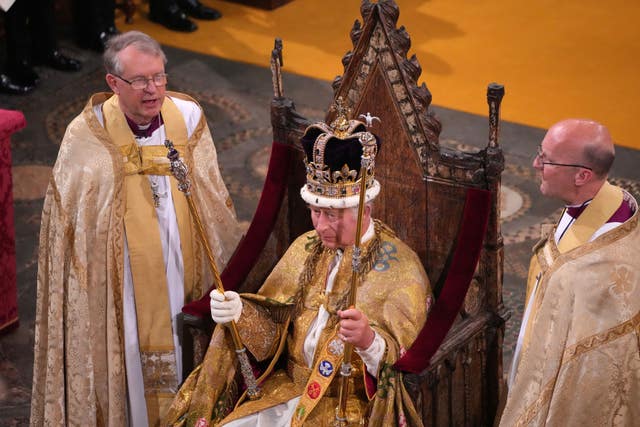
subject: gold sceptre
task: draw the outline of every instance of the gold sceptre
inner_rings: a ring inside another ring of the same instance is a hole
[[[224,294],[224,290],[220,275],[217,267],[199,215],[190,193],[190,188],[191,184],[188,176],[189,172],[187,166],[179,157],[179,153],[174,147],[172,142],[167,139],[164,144],[169,151],[167,157],[170,161],[170,170],[178,182],[178,189],[184,193],[187,200],[190,212],[196,226],[197,232],[204,248],[212,271],[214,276],[214,283],[218,291]],[[235,350],[240,366],[241,373],[247,388],[247,394],[250,400],[256,400],[260,398],[262,394],[252,370],[247,354],[246,349],[241,340],[237,327],[236,322],[232,320],[229,325],[229,327],[233,341]]]
[[[377,148],[374,136],[368,132],[363,132],[359,139],[363,149],[361,160],[359,198],[355,241],[352,259],[352,272],[350,286],[350,290],[347,302],[347,305],[350,309],[355,307],[357,289],[359,283],[361,266],[361,245],[362,221],[364,212],[366,191],[367,171],[372,168]],[[347,415],[346,414],[349,384],[352,373],[352,361],[353,345],[347,342],[344,346],[343,360],[340,371],[339,406],[336,408],[335,427],[344,427],[348,425]]]

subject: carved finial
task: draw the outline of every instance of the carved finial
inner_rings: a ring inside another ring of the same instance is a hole
[[[504,86],[497,83],[489,83],[487,90],[487,101],[489,105],[489,140],[488,147],[498,147],[499,119],[500,104],[505,93]]]
[[[336,135],[341,138],[345,137],[348,133],[349,125],[349,116],[352,112],[351,108],[347,106],[342,96],[339,96],[335,102],[331,107],[330,110],[336,112],[336,118],[330,125]]]
[[[272,81],[274,96],[276,98],[280,98],[284,97],[283,90],[281,69],[283,66],[283,57],[282,53],[283,47],[282,41],[280,38],[276,38],[274,42],[274,48],[271,54],[271,61]]]
[[[280,65],[282,67],[284,66],[282,53],[283,47],[283,43],[281,38],[275,38],[274,43],[274,48],[272,54],[273,55],[277,58]]]

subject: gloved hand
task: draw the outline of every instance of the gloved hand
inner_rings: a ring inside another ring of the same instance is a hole
[[[224,295],[215,288],[210,294],[210,306],[212,319],[219,324],[228,324],[232,321],[238,321],[242,312],[242,302],[238,293],[231,291],[225,291]]]

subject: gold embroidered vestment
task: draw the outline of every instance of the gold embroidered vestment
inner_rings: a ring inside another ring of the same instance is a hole
[[[339,373],[326,389],[315,369],[322,365],[324,376],[332,369],[339,369],[338,359],[329,357],[334,350],[337,321],[336,311],[344,307],[350,283],[352,248],[347,248],[341,261],[332,291],[325,296],[324,289],[330,263],[336,251],[323,249],[316,253],[311,278],[304,290],[301,274],[319,241],[316,233],[312,231],[301,236],[293,243],[269,276],[256,296],[245,295],[243,313],[238,325],[246,347],[258,362],[274,356],[281,358],[280,368],[269,375],[262,385],[264,395],[260,400],[243,402],[228,416],[233,403],[229,397],[238,390],[233,381],[237,369],[226,327],[216,326],[205,360],[185,382],[176,398],[166,421],[167,425],[194,426],[202,417],[212,425],[219,425],[306,394],[319,400],[313,409],[304,415],[304,426],[330,426],[335,418]],[[354,391],[349,401],[347,414],[367,416],[370,426],[396,425],[406,421],[407,425],[423,425],[402,382],[402,374],[390,368],[402,352],[411,345],[425,322],[427,313],[427,298],[431,293],[428,280],[417,255],[382,225],[376,224],[376,252],[358,290],[356,306],[366,314],[373,329],[383,337],[386,343],[386,352],[380,364],[377,379],[377,389],[373,395],[366,394],[363,372],[365,368],[361,360],[354,354],[356,370],[350,390]],[[308,331],[322,304],[332,316],[320,337],[311,369],[306,366],[303,346]],[[269,302],[293,303],[297,294],[302,298],[289,327],[285,324],[269,321]],[[286,349],[280,355],[276,345],[286,338]],[[374,246],[370,241],[364,245],[363,259],[367,258],[368,250]]]
[[[112,94],[97,94],[90,99],[83,112],[72,121],[67,128],[50,181],[43,208],[38,269],[34,373],[31,424],[126,426],[127,396],[124,350],[122,293],[124,253],[125,179],[129,165],[128,158],[95,116],[94,107],[108,100]],[[240,235],[232,204],[217,167],[217,154],[203,113],[193,133],[186,141],[181,156],[190,168],[193,200],[198,207],[216,258],[223,266],[234,250]],[[185,283],[185,300],[197,298],[211,285],[211,276],[201,248],[193,244],[193,253]],[[172,97],[195,102],[183,94],[167,93]],[[149,224],[157,224],[157,219],[151,216]]]
[[[543,242],[535,247],[534,258],[541,274],[535,295],[518,366],[500,422],[500,426],[589,426],[613,425],[628,426],[636,425],[640,416],[640,314],[640,233],[637,208],[633,217],[618,227],[605,233],[591,242],[586,242],[566,250],[556,245],[552,230]],[[619,206],[620,200],[617,196],[612,204],[613,211]],[[610,214],[602,216],[605,222]]]

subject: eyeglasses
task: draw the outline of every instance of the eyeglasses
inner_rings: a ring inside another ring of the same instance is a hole
[[[148,85],[151,80],[156,87],[161,87],[167,85],[167,80],[168,74],[164,73],[159,73],[150,78],[141,77],[137,77],[131,80],[128,80],[116,74],[111,74],[118,78],[131,86],[134,90],[140,90],[145,89]]]
[[[589,170],[593,170],[592,168],[584,165],[578,164],[572,164],[560,163],[545,161],[541,146],[538,146],[537,151],[537,153],[535,159],[538,159],[543,167],[546,165],[558,166],[583,168]]]

